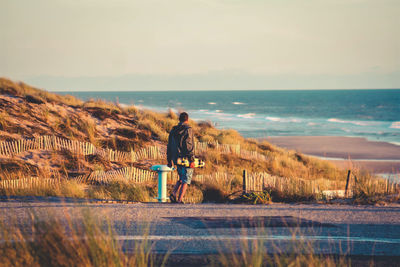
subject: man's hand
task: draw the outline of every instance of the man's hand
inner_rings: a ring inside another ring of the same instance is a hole
[[[195,168],[195,162],[190,162],[189,168],[190,167],[191,168]]]
[[[173,162],[168,162],[167,166],[170,168],[173,166],[172,163]]]

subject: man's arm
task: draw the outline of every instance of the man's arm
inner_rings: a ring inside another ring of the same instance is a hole
[[[189,128],[188,131],[188,135],[186,141],[187,157],[188,155],[189,161],[193,162],[194,160],[194,141],[193,132],[192,128]]]
[[[172,130],[169,135],[167,149],[167,160],[168,166],[172,165],[172,146],[171,148],[172,144]]]

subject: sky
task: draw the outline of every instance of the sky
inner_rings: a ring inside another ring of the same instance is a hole
[[[400,0],[181,0],[148,0],[144,1],[128,0],[0,0],[0,76],[22,81],[51,90],[196,90],[285,89],[348,89],[371,88],[400,88]]]

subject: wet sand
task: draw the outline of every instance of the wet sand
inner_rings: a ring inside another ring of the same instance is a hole
[[[305,154],[320,157],[335,158],[333,159],[327,159],[344,168],[349,168],[351,163],[354,166],[369,170],[375,173],[400,173],[400,146],[385,142],[370,141],[364,138],[354,137],[320,136],[290,136],[286,137],[269,137],[265,139],[271,143],[280,147],[298,151]]]

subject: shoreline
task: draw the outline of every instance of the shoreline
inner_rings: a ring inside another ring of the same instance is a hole
[[[324,136],[283,136],[275,137],[261,138],[272,144],[291,150],[294,150],[307,155],[327,160],[342,168],[351,168],[355,167],[367,170],[376,173],[400,173],[400,146],[391,143],[380,141],[370,141],[365,138],[359,137]]]

